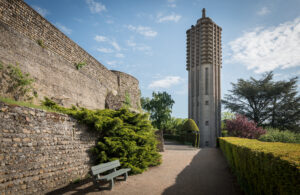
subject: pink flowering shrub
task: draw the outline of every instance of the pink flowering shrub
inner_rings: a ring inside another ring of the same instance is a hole
[[[257,127],[257,124],[253,121],[248,120],[248,118],[242,115],[236,115],[236,118],[231,120],[226,120],[226,127],[230,136],[240,137],[242,138],[257,139],[262,135],[266,133],[266,131],[260,127]]]

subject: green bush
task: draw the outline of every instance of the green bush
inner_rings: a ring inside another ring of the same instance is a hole
[[[228,131],[226,130],[222,130],[221,133],[222,138],[223,137],[227,137],[228,135]]]
[[[261,141],[268,142],[276,142],[293,143],[300,143],[300,135],[299,133],[295,133],[287,130],[281,131],[278,129],[271,128],[267,128],[267,133],[259,137],[260,142]]]
[[[253,139],[230,137],[221,137],[219,140],[220,147],[228,162],[232,170],[237,177],[240,184],[244,191],[248,194],[300,194],[300,144],[282,143],[277,142],[275,143],[263,142]]]
[[[189,119],[186,121],[185,122],[183,126],[183,129],[186,131],[192,132],[196,131],[200,131],[199,130],[196,124],[193,119]]]
[[[187,119],[183,125],[182,129],[183,135],[181,135],[185,137],[185,142],[189,142],[193,143],[193,146],[198,147],[199,147],[200,138],[199,134],[199,130],[196,124],[193,119]]]
[[[148,119],[148,115],[144,114],[133,113],[124,108],[117,111],[107,109],[103,110],[89,110],[82,108],[79,109],[75,107],[70,109],[61,107],[52,101],[46,98],[42,104],[54,110],[71,115],[81,123],[86,124],[89,128],[98,132],[99,136],[95,147],[91,150],[96,158],[97,164],[108,162],[119,159],[122,167],[129,167],[132,169],[131,173],[140,173],[147,169],[150,166],[154,166],[161,163],[161,156],[157,151],[157,141],[155,135],[155,131],[152,126],[150,121]]]

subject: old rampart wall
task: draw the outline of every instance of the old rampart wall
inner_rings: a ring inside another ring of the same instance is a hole
[[[131,104],[133,109],[138,109],[140,94],[138,84],[138,80],[130,75],[120,73],[116,74],[109,70],[44,18],[33,9],[21,0],[0,0],[0,62],[5,65],[11,64],[14,65],[19,64],[21,70],[31,75],[35,79],[34,88],[38,93],[38,97],[35,102],[42,100],[45,96],[53,99],[65,106],[75,105],[91,109],[118,108],[122,106],[125,101],[125,92],[129,93],[132,101]],[[77,71],[75,63],[85,62],[86,66]],[[0,96],[9,96],[10,94],[5,91],[0,91]],[[42,42],[43,47],[36,42]]]

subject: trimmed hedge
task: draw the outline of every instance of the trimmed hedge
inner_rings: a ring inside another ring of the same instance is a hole
[[[244,191],[248,194],[300,194],[300,144],[282,143],[274,142],[276,143],[263,142],[256,140],[243,138],[229,137],[221,137],[219,140],[220,147],[228,162],[233,172],[237,177],[240,184]]]

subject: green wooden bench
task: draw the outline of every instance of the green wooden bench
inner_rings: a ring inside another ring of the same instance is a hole
[[[116,160],[111,162],[101,164],[91,167],[91,169],[93,177],[94,184],[97,184],[97,181],[103,181],[110,182],[110,188],[111,190],[114,185],[114,178],[123,175],[124,177],[125,182],[128,176],[128,172],[132,169],[128,168],[125,168],[117,170],[117,167],[121,166],[119,160]],[[104,175],[100,174],[105,172],[110,172],[109,174]]]

